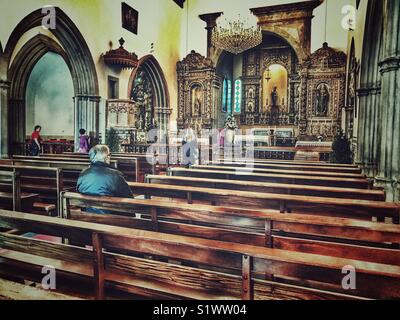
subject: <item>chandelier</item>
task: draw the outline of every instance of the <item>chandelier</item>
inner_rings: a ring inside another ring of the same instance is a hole
[[[248,20],[242,20],[240,14],[237,20],[229,21],[226,20],[225,26],[218,25],[214,28],[212,36],[212,43],[214,46],[234,54],[238,54],[257,46],[262,43],[262,37],[263,39],[261,28],[256,23],[253,25],[248,22]]]

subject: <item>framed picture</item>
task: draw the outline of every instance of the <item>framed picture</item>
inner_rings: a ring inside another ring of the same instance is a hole
[[[122,2],[122,26],[123,28],[128,30],[137,35],[138,33],[138,11],[137,11],[124,2]]]

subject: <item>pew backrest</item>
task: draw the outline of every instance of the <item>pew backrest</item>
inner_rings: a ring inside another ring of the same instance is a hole
[[[370,220],[376,216],[381,222],[386,218],[392,218],[394,223],[399,223],[400,209],[400,204],[377,201],[349,199],[339,199],[323,197],[309,196],[290,195],[290,197],[284,194],[243,191],[222,189],[204,188],[174,185],[156,184],[129,183],[134,194],[167,198],[183,199],[190,203],[208,203],[235,208],[239,208],[245,206],[250,208],[279,210],[282,213],[294,213],[313,214],[327,216],[347,217],[358,219]]]
[[[234,167],[246,167],[264,169],[277,169],[297,171],[317,171],[332,172],[351,173],[360,174],[362,169],[355,167],[331,167],[327,166],[321,167],[321,165],[311,166],[313,165],[295,164],[290,164],[275,162],[268,163],[264,163],[253,161],[225,161],[219,160],[221,161],[211,161],[206,164],[214,166],[218,166],[223,167],[227,166]]]
[[[325,177],[319,176],[291,175],[293,174],[272,174],[252,173],[240,171],[206,170],[187,169],[179,168],[168,168],[167,175],[174,176],[181,176],[192,177],[209,178],[235,180],[268,182],[312,185],[339,187],[351,188],[366,189],[371,188],[371,183],[365,179]]]
[[[305,185],[274,183],[251,181],[230,180],[222,179],[201,178],[158,175],[147,175],[145,181],[148,183],[165,184],[209,188],[234,190],[260,192],[285,194],[290,195],[299,195],[336,198],[359,199],[364,200],[385,201],[386,198],[384,190],[375,190],[363,189],[345,188],[318,186]]]
[[[362,179],[366,179],[365,175],[359,173],[337,172],[328,172],[324,170],[314,171],[292,170],[281,169],[271,168],[259,168],[248,166],[225,166],[203,165],[192,165],[191,169],[205,170],[226,171],[236,171],[246,173],[260,173],[273,174],[296,175],[325,177],[349,178]]]

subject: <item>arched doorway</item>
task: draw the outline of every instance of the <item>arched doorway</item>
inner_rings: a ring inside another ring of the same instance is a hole
[[[74,123],[74,131],[75,143],[78,143],[78,128],[84,128],[91,134],[94,139],[98,137],[99,125],[98,115],[99,111],[98,81],[94,62],[90,51],[81,33],[69,17],[60,9],[56,7],[57,27],[51,31],[56,40],[40,34],[29,40],[16,55],[8,69],[8,79],[11,83],[9,95],[9,119],[8,123],[9,133],[9,150],[13,153],[22,153],[26,135],[25,129],[26,113],[26,89],[29,77],[35,65],[47,52],[55,52],[61,56],[69,68],[73,81],[74,95],[73,99],[75,116]],[[28,31],[40,25],[44,15],[40,9],[31,13],[18,24],[11,35],[4,52],[9,63],[20,38]]]
[[[167,83],[163,72],[157,60],[152,55],[148,55],[140,59],[138,66],[132,73],[130,79],[128,89],[128,97],[135,102],[135,126],[139,132],[145,132],[155,128],[160,129],[163,133],[168,130],[170,116],[171,112],[169,95]]]
[[[42,137],[45,139],[59,139],[61,138],[69,140],[74,139],[74,112],[73,99],[74,93],[73,82],[69,68],[63,59],[59,54],[52,52],[46,52],[33,68],[27,83],[26,94],[26,112],[25,131],[28,135],[36,125],[42,125]],[[62,119],[62,121],[48,121],[52,119]]]

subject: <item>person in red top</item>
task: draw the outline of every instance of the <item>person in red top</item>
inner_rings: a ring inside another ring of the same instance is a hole
[[[30,148],[29,152],[31,156],[38,156],[41,150],[41,138],[40,136],[41,126],[35,126],[34,130],[31,136],[30,147]]]

